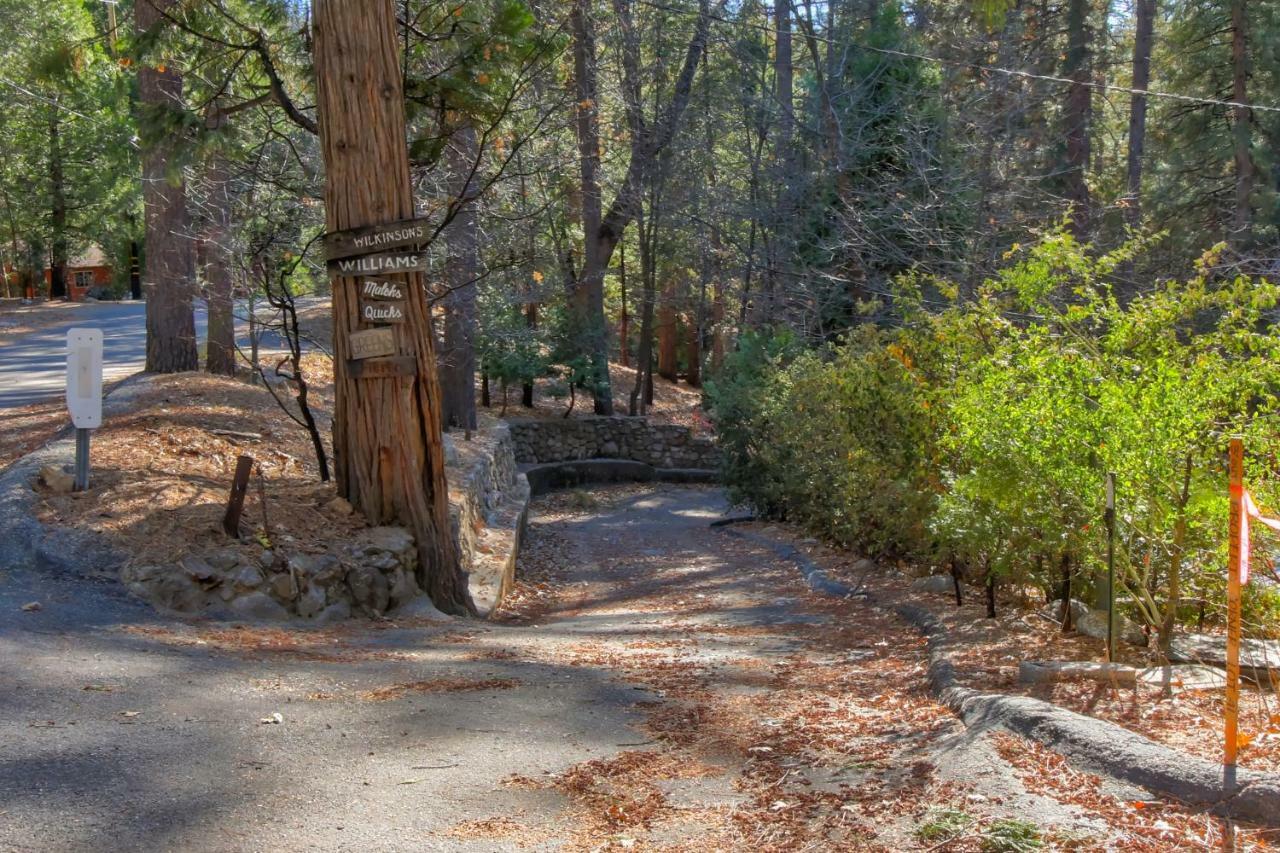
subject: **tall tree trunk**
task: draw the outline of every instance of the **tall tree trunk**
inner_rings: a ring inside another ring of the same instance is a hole
[[[1072,228],[1077,235],[1087,234],[1090,227],[1091,211],[1087,177],[1090,160],[1090,146],[1089,127],[1092,97],[1090,66],[1091,62],[1089,16],[1090,0],[1069,0],[1067,12],[1068,42],[1065,67],[1067,77],[1072,81],[1068,89],[1067,102],[1063,113],[1066,155],[1065,196],[1072,206]]]
[[[629,399],[629,415],[634,416],[645,414],[647,404],[651,402],[651,395],[647,393],[646,381],[651,369],[654,333],[654,323],[656,292],[656,279],[653,268],[652,225],[642,212],[637,218],[637,228],[639,236],[642,293],[641,324],[636,363],[635,383]]]
[[[771,223],[773,234],[764,235],[767,262],[765,286],[757,305],[757,316],[763,319],[775,317],[777,308],[778,277],[790,261],[790,231],[794,227],[796,175],[794,91],[791,8],[791,0],[774,0],[773,10],[775,27],[774,78],[774,95],[777,107],[778,118],[774,149],[775,212]]]
[[[205,236],[205,259],[204,278],[207,284],[208,312],[206,371],[213,374],[233,376],[236,370],[235,328],[233,312],[233,282],[231,268],[231,208],[229,163],[219,151],[214,156],[207,172],[207,180],[209,187],[209,216]],[[225,122],[225,116],[215,116],[210,119],[217,127]]]
[[[535,404],[535,387],[533,381],[527,381],[522,384],[522,405],[528,408],[534,408]],[[526,306],[525,310],[526,326],[531,330],[537,329],[538,325],[538,302],[529,302]]]
[[[1142,180],[1147,107],[1147,95],[1134,92],[1131,96],[1128,132],[1126,222],[1133,229],[1140,227],[1142,220]],[[1157,0],[1135,0],[1135,30],[1132,65],[1132,87],[1138,90],[1146,90],[1150,82],[1150,72],[1154,35],[1154,22],[1157,11]]]
[[[407,285],[406,322],[392,327],[397,355],[412,358],[416,375],[385,378],[354,378],[350,371],[351,334],[366,327],[359,314],[356,277],[335,278],[333,289],[335,390],[334,423],[335,466],[338,491],[373,524],[402,523],[415,535],[419,557],[419,580],[438,608],[451,613],[474,612],[451,534],[440,413],[441,402],[429,308],[422,274],[400,274]],[[320,139],[326,173],[326,229],[336,231],[409,218],[414,212],[406,139],[403,86],[396,35],[396,13],[392,0],[367,0],[359,4],[338,0],[315,0],[313,33]]]
[[[621,311],[619,335],[619,362],[624,367],[630,367],[629,348],[629,322],[627,292],[625,243],[619,242],[619,273],[621,292]]]
[[[440,359],[440,376],[443,398],[444,425],[448,428],[476,429],[475,366],[476,280],[479,274],[479,229],[472,173],[479,158],[479,144],[474,126],[467,120],[453,132],[446,147],[446,161],[452,185],[449,192],[460,201],[460,206],[447,232],[448,249],[446,275],[449,292],[443,301],[444,313],[443,347]]]
[[[61,113],[55,102],[49,113],[49,168],[51,211],[50,282],[49,299],[65,299],[69,296],[66,277],[68,258],[67,223],[67,207],[63,150],[61,140]]]
[[[674,282],[669,281],[663,288],[658,313],[658,356],[657,369],[658,375],[673,382],[677,380],[678,366],[678,319],[675,306],[676,296]]]
[[[174,141],[166,138],[148,146],[142,153],[143,190],[146,254],[143,272],[143,288],[146,295],[146,368],[148,372],[169,373],[198,369],[198,356],[193,304],[194,252],[190,237],[185,185],[181,178],[171,180],[168,167]],[[144,61],[138,71],[139,103],[153,109],[180,108],[183,82],[174,65],[156,66]],[[135,21],[139,35],[163,24],[163,12],[175,5],[175,0],[136,0]]]
[[[1254,168],[1251,152],[1251,114],[1248,98],[1249,57],[1246,0],[1234,0],[1231,7],[1232,57],[1233,79],[1232,99],[1237,105],[1232,108],[1235,173],[1235,201],[1230,238],[1231,245],[1239,251],[1246,247],[1251,240],[1252,216],[1251,198],[1254,179]]]
[[[580,351],[590,356],[593,372],[591,388],[596,415],[610,415],[614,412],[608,368],[607,332],[604,318],[604,270],[608,257],[599,238],[603,217],[602,193],[599,181],[600,147],[595,23],[591,15],[592,0],[575,0],[570,16],[573,47],[576,125],[581,183],[582,214],[581,219],[584,238],[583,264],[574,284],[572,303]]]
[[[702,308],[700,305],[690,318],[687,326],[686,347],[686,357],[687,361],[686,380],[690,386],[697,387],[701,386],[702,334],[701,323],[696,319],[702,315]]]

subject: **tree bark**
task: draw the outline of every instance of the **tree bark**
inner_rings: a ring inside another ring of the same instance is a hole
[[[675,288],[673,282],[669,282],[663,287],[658,314],[658,354],[657,371],[658,375],[673,382],[677,380],[678,364],[678,321],[675,305]]]
[[[626,262],[625,243],[619,243],[619,273],[621,292],[621,312],[619,334],[619,362],[624,367],[630,367],[629,346],[629,320],[626,281]]]
[[[66,277],[68,260],[67,221],[67,205],[63,150],[61,140],[61,120],[59,108],[55,103],[51,108],[49,119],[49,170],[51,207],[50,288],[49,299],[65,299],[69,296]]]
[[[443,398],[444,425],[448,428],[476,429],[475,368],[476,280],[479,274],[479,230],[475,203],[475,183],[472,175],[479,157],[479,144],[474,126],[468,120],[454,130],[446,147],[446,162],[451,182],[450,193],[460,200],[460,206],[447,232],[448,249],[446,275],[449,292],[443,300],[444,316],[443,348],[440,359],[440,376]]]
[[[205,259],[204,278],[207,286],[208,312],[206,371],[212,374],[234,376],[236,371],[235,329],[233,311],[233,282],[231,270],[231,219],[230,168],[225,156],[219,152],[214,154],[206,175],[209,188],[209,219],[205,232]],[[210,120],[216,127],[225,122],[225,117],[215,115]]]
[[[1090,227],[1091,211],[1087,175],[1090,157],[1089,123],[1091,107],[1090,60],[1089,0],[1069,0],[1067,12],[1068,43],[1066,57],[1066,75],[1071,81],[1063,114],[1066,155],[1065,196],[1072,209],[1072,229],[1078,235],[1087,234]]]
[[[1134,229],[1140,227],[1142,220],[1142,182],[1147,106],[1147,95],[1135,93],[1131,95],[1129,121],[1127,160],[1127,194],[1125,216],[1127,224]],[[1135,30],[1132,65],[1132,88],[1146,91],[1150,82],[1150,72],[1154,35],[1154,22],[1157,11],[1157,0],[1135,0]]]
[[[416,540],[420,563],[418,580],[441,610],[453,613],[475,613],[459,564],[449,520],[440,412],[441,401],[430,316],[422,274],[400,274],[407,285],[406,322],[392,327],[397,354],[415,359],[415,376],[368,379],[353,378],[348,363],[351,334],[367,325],[360,319],[356,278],[335,278],[333,288],[335,389],[334,426],[335,469],[338,491],[373,524],[401,523],[410,529]],[[326,173],[326,224],[329,232],[401,220],[414,214],[406,140],[403,91],[393,0],[367,0],[359,5],[341,0],[317,0],[314,4],[314,56],[320,137]]]
[[[1246,0],[1234,0],[1231,7],[1232,52],[1233,81],[1232,98],[1237,105],[1232,108],[1235,174],[1235,200],[1230,239],[1231,245],[1239,251],[1250,243],[1252,227],[1252,212],[1251,199],[1254,177],[1254,168],[1251,152],[1251,113],[1248,96],[1249,57]]]
[[[169,373],[198,369],[198,357],[193,304],[194,253],[190,238],[185,184],[180,177],[170,179],[168,164],[174,141],[168,138],[147,147],[142,153],[143,191],[146,253],[143,271],[143,289],[146,296],[146,368],[148,372]],[[183,83],[182,76],[172,67],[142,63],[138,71],[139,102],[153,109],[180,109]],[[174,0],[136,0],[135,22],[139,35],[163,24],[163,12],[176,4]]]

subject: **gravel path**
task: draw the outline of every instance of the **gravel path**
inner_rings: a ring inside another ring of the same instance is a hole
[[[1009,737],[967,731],[924,692],[924,645],[908,627],[855,601],[833,601],[810,594],[796,571],[766,551],[706,527],[726,509],[721,493],[712,489],[616,487],[541,499],[535,504],[522,582],[504,619],[496,623],[451,620],[303,631],[163,621],[114,594],[111,584],[63,583],[15,572],[0,585],[0,850],[209,850],[927,849],[939,842],[919,837],[944,805],[973,819],[956,849],[976,849],[978,835],[1010,817],[1030,820],[1045,836],[1117,842],[1105,819],[1026,785],[1025,772],[1005,761]],[[43,609],[24,613],[18,603],[37,598]]]

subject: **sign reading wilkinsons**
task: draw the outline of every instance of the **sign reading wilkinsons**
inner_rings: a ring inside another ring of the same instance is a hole
[[[428,270],[426,253],[414,251],[401,251],[397,252],[385,252],[357,257],[330,260],[327,265],[331,276],[358,276],[394,273],[404,273],[418,271],[424,272]]]
[[[427,239],[429,226],[425,219],[410,219],[331,233],[325,236],[326,257],[330,261],[369,253],[417,246]]]

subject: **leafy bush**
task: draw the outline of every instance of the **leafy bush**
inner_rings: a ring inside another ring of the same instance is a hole
[[[1063,231],[1010,253],[1008,266],[962,303],[953,283],[902,278],[893,328],[864,327],[826,349],[797,354],[794,343],[748,336],[709,391],[711,410],[725,450],[726,479],[735,496],[769,515],[790,518],[839,543],[872,552],[959,563],[977,580],[1039,585],[1051,597],[1068,584],[1083,598],[1104,568],[1103,485],[1107,471],[1116,471],[1119,487],[1117,578],[1133,615],[1168,635],[1188,592],[1215,603],[1224,599],[1227,501],[1224,466],[1227,434],[1245,433],[1251,488],[1262,506],[1274,506],[1277,396],[1280,385],[1280,338],[1270,328],[1280,293],[1270,282],[1212,276],[1213,256],[1207,257],[1188,281],[1164,283],[1126,305],[1112,295],[1107,278],[1144,247],[1139,243],[1096,256]],[[1271,601],[1261,593],[1249,595],[1247,618],[1274,619]],[[924,295],[928,291],[949,297],[940,309]]]

